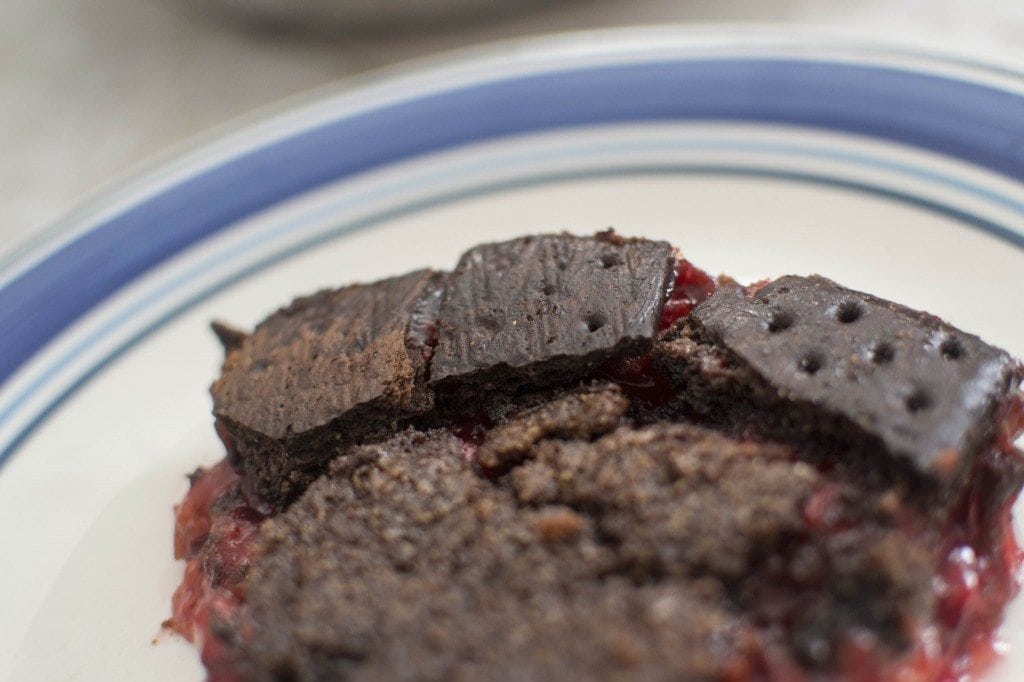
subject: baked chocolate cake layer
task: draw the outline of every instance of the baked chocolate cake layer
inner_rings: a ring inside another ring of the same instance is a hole
[[[371,284],[350,286],[301,298],[270,316],[243,340],[229,334],[222,375],[211,387],[217,424],[252,488],[265,500],[279,506],[293,498],[336,455],[338,447],[370,438],[386,436],[403,419],[429,411],[434,397],[424,386],[443,274],[423,270]]]
[[[614,575],[615,555],[598,541],[592,520],[563,506],[519,510],[511,493],[479,477],[462,456],[461,442],[444,432],[406,432],[385,443],[360,447],[334,464],[330,475],[316,482],[293,507],[263,527],[264,554],[252,573],[243,619],[256,624],[245,640],[248,679],[594,679],[625,671],[658,673],[686,679],[716,679],[727,657],[710,658],[707,652],[728,652],[735,644],[737,622],[714,606],[715,596],[689,586],[640,588]]]
[[[955,490],[979,452],[991,444],[998,428],[997,410],[1019,388],[1023,367],[1006,353],[932,316],[840,286],[824,278],[786,276],[750,291],[738,286],[724,286],[691,313],[654,351],[655,365],[673,380],[689,412],[722,424],[731,424],[831,450],[834,445],[879,460],[887,460],[944,488]]]
[[[825,480],[784,446],[733,440],[695,426],[661,425],[636,429],[625,425],[597,439],[540,439],[528,448],[526,461],[498,485],[480,475],[464,456],[463,443],[446,431],[407,431],[383,443],[354,447],[293,505],[261,528],[261,552],[246,583],[246,601],[233,634],[244,653],[244,676],[249,679],[614,679],[623,675],[648,679],[720,679],[763,656],[749,613],[787,633],[776,644],[814,667],[833,663],[835,638],[858,627],[896,650],[905,643],[904,621],[924,618],[933,601],[926,550],[892,527],[892,519],[863,500],[837,505],[861,529],[854,540],[808,529],[803,505]],[[802,556],[780,576],[771,558],[792,553]],[[788,582],[787,603],[766,593]]]
[[[590,373],[602,362],[615,354],[644,352],[657,334],[662,308],[673,283],[674,250],[667,243],[620,238],[609,231],[590,238],[556,235],[526,237],[502,243],[477,246],[464,254],[452,274],[442,300],[438,325],[438,345],[432,362],[431,380],[442,387],[468,384],[484,391],[499,387],[505,390],[520,384],[540,386]]]

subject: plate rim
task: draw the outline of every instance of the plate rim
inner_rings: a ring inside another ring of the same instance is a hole
[[[1024,64],[988,55],[984,57],[923,40],[901,41],[880,39],[865,31],[810,25],[787,27],[747,23],[718,23],[674,24],[669,23],[554,32],[489,41],[404,60],[345,77],[264,104],[194,134],[136,162],[87,193],[60,216],[0,255],[0,291],[12,277],[83,231],[97,228],[113,211],[122,210],[164,190],[178,178],[193,174],[304,129],[322,118],[324,108],[337,109],[331,117],[343,116],[350,102],[378,89],[442,81],[465,71],[493,68],[510,57],[527,64],[589,53],[606,57],[649,48],[652,40],[657,50],[672,42],[678,47],[738,48],[769,45],[786,50],[826,50],[837,55],[872,55],[882,58],[909,58],[933,66],[962,68],[983,75],[1016,81],[1024,95]]]
[[[736,61],[739,53],[750,63],[813,64],[830,70],[855,64],[855,68],[869,68],[857,62],[868,55],[867,64],[887,64],[892,71],[928,78],[948,67],[1014,81],[1014,90],[984,86],[1024,103],[1024,73],[1011,68],[934,51],[820,31],[799,31],[759,27],[728,27],[717,29],[672,26],[619,29],[566,33],[501,42],[390,67],[273,106],[277,113],[259,112],[242,124],[229,124],[191,145],[191,151],[177,152],[102,194],[54,225],[39,242],[16,256],[0,262],[0,300],[10,300],[11,286],[27,273],[59,270],[53,255],[67,252],[83,236],[95,234],[120,216],[206,172],[243,159],[272,145],[286,143],[326,122],[344,122],[360,111],[373,113],[396,102],[412,102],[425,94],[449,94],[464,91],[468,84],[495,83],[513,74],[544,72],[575,74],[580,64],[658,63],[651,57],[673,52],[678,63],[703,60]],[[0,376],[0,387],[30,362],[37,351],[72,326],[79,318],[173,256],[196,245],[229,226],[233,221],[225,221],[209,234],[163,254],[162,258],[110,288],[90,306],[73,309],[59,326],[36,339],[33,352],[23,356]],[[340,177],[294,189],[294,198]],[[948,82],[976,85],[981,81],[962,73]],[[0,346],[10,346],[10,333],[0,321]],[[352,172],[355,177],[394,161],[387,161]],[[457,147],[461,142],[452,142],[422,154]],[[756,49],[778,52],[774,57],[756,56]],[[718,55],[714,57],[686,55],[687,50]],[[235,218],[241,221],[264,209],[260,208]],[[1022,159],[1016,179],[1024,179],[1024,163]],[[8,306],[0,305],[1,318]],[[913,64],[899,63],[908,58]]]
[[[689,24],[639,25],[546,33],[496,40],[450,49],[373,68],[257,106],[252,110],[216,123],[134,163],[84,195],[59,216],[0,256],[0,287],[8,279],[11,268],[23,267],[61,242],[76,228],[92,224],[119,202],[118,197],[130,188],[148,193],[160,190],[171,168],[187,167],[193,171],[216,161],[215,149],[227,141],[244,146],[235,153],[269,142],[268,131],[309,112],[389,83],[426,80],[470,66],[485,67],[512,54],[528,60],[549,59],[568,51],[592,50],[599,44],[608,55],[654,39],[720,46],[773,42],[793,49],[824,48],[837,52],[868,52],[883,56],[908,57],[942,65],[956,66],[1019,81],[1024,92],[1024,65],[1012,60],[985,57],[920,40],[900,41],[880,39],[864,31],[811,25],[785,27],[748,23],[699,23]]]
[[[786,27],[746,23],[717,23],[667,24],[562,31],[489,41],[404,60],[345,77],[264,104],[191,135],[135,163],[88,192],[59,216],[0,255],[0,289],[9,281],[11,274],[34,263],[83,228],[91,229],[123,202],[123,194],[135,194],[132,204],[165,188],[185,168],[190,174],[223,160],[218,148],[231,144],[233,156],[263,145],[310,123],[296,123],[297,118],[387,84],[430,80],[470,66],[486,67],[510,55],[531,60],[556,58],[567,51],[603,50],[607,54],[618,53],[651,39],[690,42],[712,46],[741,46],[751,40],[795,49],[822,48],[840,53],[849,51],[895,57],[908,57],[942,65],[957,66],[1019,81],[1024,92],[1024,66],[1011,60],[977,56],[920,40],[904,42],[880,39],[864,31],[809,25]]]

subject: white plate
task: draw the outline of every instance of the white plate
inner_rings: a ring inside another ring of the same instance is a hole
[[[206,324],[215,317],[248,326],[298,293],[429,265],[448,268],[466,245],[534,231],[616,229],[671,240],[699,265],[748,279],[777,274],[821,272],[852,286],[934,312],[1022,356],[1024,351],[1024,77],[1011,71],[877,46],[761,32],[717,34],[655,30],[591,34],[498,48],[491,54],[390,78],[313,102],[204,147],[121,188],[69,219],[43,243],[7,263],[0,274],[0,570],[0,679],[198,680],[203,673],[190,646],[159,631],[182,567],[171,559],[172,505],[186,491],[185,472],[222,456],[211,425],[206,387],[218,369],[219,350]],[[1010,681],[1024,676],[1024,605],[1016,602],[1003,632],[1012,648],[989,679]]]

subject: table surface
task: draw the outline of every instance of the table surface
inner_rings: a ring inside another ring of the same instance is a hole
[[[0,92],[0,255],[23,244],[89,196],[115,183],[157,155],[187,145],[190,138],[260,108],[375,68],[434,53],[492,41],[558,31],[641,24],[769,22],[776,25],[819,26],[887,40],[929,45],[975,56],[1024,65],[1024,4],[1013,0],[659,0],[541,0],[524,10],[454,26],[322,35],[270,29],[203,12],[178,0],[1,0],[0,5]]]

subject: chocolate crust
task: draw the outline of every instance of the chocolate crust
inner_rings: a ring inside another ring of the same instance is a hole
[[[724,609],[720,589],[711,582],[693,585],[678,581],[640,587],[619,572],[614,549],[602,542],[596,518],[561,504],[520,506],[514,493],[479,477],[463,457],[460,441],[444,431],[406,432],[378,445],[359,446],[332,465],[330,475],[317,481],[287,512],[264,525],[264,554],[248,580],[245,621],[256,627],[244,644],[252,680],[292,676],[296,679],[522,679],[524,675],[547,679],[600,679],[622,675],[648,675],[700,680],[718,680],[739,642],[741,623]]]

